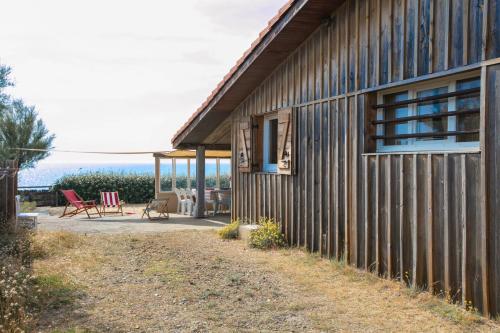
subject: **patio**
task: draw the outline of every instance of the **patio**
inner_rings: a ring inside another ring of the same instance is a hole
[[[35,211],[39,213],[38,224],[38,229],[44,231],[68,231],[80,233],[99,234],[156,233],[186,230],[213,230],[221,228],[230,222],[230,215],[223,215],[211,216],[207,218],[196,218],[185,215],[179,215],[170,213],[170,219],[162,219],[151,221],[146,218],[141,219],[143,205],[127,205],[125,208],[125,215],[109,215],[89,220],[84,214],[69,218],[59,218],[62,208],[39,207]]]

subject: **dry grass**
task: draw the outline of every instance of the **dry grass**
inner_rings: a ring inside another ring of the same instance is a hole
[[[184,231],[154,235],[87,236],[61,233],[42,233],[38,240],[46,255],[36,262],[35,270],[45,276],[57,276],[64,289],[70,287],[70,296],[78,290],[77,297],[70,297],[67,304],[49,311],[39,326],[40,331],[80,332],[97,331],[127,332],[190,331],[467,331],[487,331],[500,329],[496,322],[487,320],[425,293],[413,292],[399,283],[380,279],[373,275],[360,272],[339,262],[333,262],[293,249],[274,251],[262,251],[250,249],[241,241],[221,241],[214,232]]]

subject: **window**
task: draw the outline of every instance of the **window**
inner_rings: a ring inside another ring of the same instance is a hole
[[[278,152],[278,116],[276,115],[265,117],[264,122],[263,155],[263,171],[268,172],[277,172]]]
[[[479,107],[480,81],[479,77],[470,77],[463,79],[418,85],[406,90],[378,94],[377,119],[372,123],[376,125],[377,134],[373,137],[377,143],[377,152],[433,150],[449,150],[472,149],[479,147]]]
[[[293,108],[284,108],[269,113],[249,116],[240,118],[237,130],[237,159],[238,171],[247,173],[252,172],[263,172],[276,173],[284,175],[291,175],[295,173],[294,162],[295,153],[294,116]]]

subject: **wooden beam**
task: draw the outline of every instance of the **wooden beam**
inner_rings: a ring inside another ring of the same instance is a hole
[[[380,274],[380,268],[381,266],[380,259],[380,203],[380,157],[378,154],[375,161],[375,193],[375,245],[375,257],[376,271],[377,275]]]
[[[466,170],[466,158],[465,154],[461,154],[461,176],[460,199],[460,203],[462,207],[460,219],[460,223],[462,230],[462,295],[462,300],[463,304],[466,304],[466,301],[471,301],[467,297],[469,292],[468,288],[467,263],[467,249],[468,251],[467,242],[467,205]]]
[[[482,310],[485,315],[489,315],[490,311],[489,302],[489,262],[488,251],[489,211],[487,185],[489,182],[488,178],[487,161],[489,157],[489,152],[486,143],[486,130],[487,122],[490,116],[486,101],[487,97],[487,77],[488,73],[486,65],[481,71],[481,83],[480,106],[482,111],[480,114],[480,145],[481,151],[480,174],[480,190],[479,194],[480,198],[480,208],[481,212],[480,227],[480,254],[482,297]]]
[[[429,55],[428,53],[429,58],[428,73],[430,73],[434,72],[434,48],[433,50],[434,44],[434,12],[435,10],[434,5],[435,1],[433,0],[428,0],[430,1],[429,24]],[[441,1],[443,0],[439,0],[437,1]]]
[[[450,68],[451,48],[451,39],[450,37],[452,29],[451,26],[452,8],[451,1],[453,0],[443,0],[444,5],[445,9],[445,26],[446,30],[444,34],[444,38],[445,40],[444,44],[445,49],[444,54],[445,54],[444,63],[444,69],[447,70]]]
[[[451,293],[450,272],[450,233],[449,229],[450,225],[449,212],[449,197],[450,193],[449,188],[449,155],[444,153],[443,168],[444,172],[443,179],[443,221],[444,227],[443,244],[444,250],[443,254],[444,264],[444,285],[445,295],[447,296]]]
[[[427,273],[428,287],[430,292],[433,293],[434,289],[434,278],[433,255],[433,199],[432,182],[433,178],[432,163],[432,154],[428,154],[427,157],[426,169],[427,191],[427,210],[426,215],[427,247]]]
[[[370,265],[369,260],[370,256],[369,255],[370,248],[369,235],[370,232],[369,227],[369,219],[370,215],[369,212],[369,201],[370,197],[369,193],[370,187],[369,189],[368,166],[368,162],[369,156],[363,155],[363,169],[364,191],[364,224],[365,242],[364,246],[365,250],[364,257],[365,270],[369,270]]]
[[[402,153],[400,156],[400,162],[399,185],[399,224],[400,222],[399,229],[399,238],[400,274],[401,281],[404,281],[405,274],[404,255],[405,239],[404,241],[405,220],[405,216],[404,195],[404,181],[405,177],[404,166],[404,156]]]
[[[463,33],[463,65],[467,65],[468,64],[469,56],[468,47],[469,49],[469,13],[470,9],[469,2],[471,0],[463,0],[463,27],[462,25]]]
[[[412,177],[411,192],[413,202],[411,224],[412,222],[412,253],[413,257],[412,264],[412,286],[416,287],[418,282],[417,277],[418,271],[418,267],[421,263],[418,262],[418,205],[417,184],[418,178],[417,171],[418,155],[414,154],[412,157]]]
[[[392,211],[391,176],[391,163],[392,155],[388,155],[386,158],[385,169],[385,176],[386,180],[385,187],[386,201],[385,199],[386,211],[386,226],[387,248],[387,274],[389,279],[391,279],[393,274],[392,259]]]

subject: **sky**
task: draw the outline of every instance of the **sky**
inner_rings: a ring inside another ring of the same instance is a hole
[[[162,151],[171,149],[171,137],[202,103],[286,1],[282,0],[186,0],[180,1],[146,0],[17,0],[2,2],[2,18],[0,22],[0,63],[12,67],[15,87],[9,90],[12,95],[23,98],[27,104],[34,105],[50,131],[56,135],[54,145],[57,149],[96,151]],[[77,162],[152,162],[152,156],[109,156],[54,153],[43,163]]]

